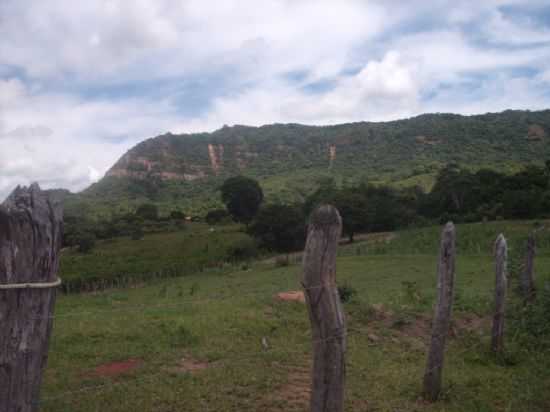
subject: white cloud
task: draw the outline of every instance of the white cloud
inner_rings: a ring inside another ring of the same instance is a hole
[[[9,97],[9,104],[2,107],[2,126],[0,133],[0,198],[18,184],[28,184],[35,180],[47,188],[60,186],[74,190],[82,189],[100,177],[124,152],[128,147],[143,139],[171,129],[179,121],[173,109],[166,101],[149,101],[145,99],[127,100],[121,103],[106,101],[96,101],[90,102],[70,96],[38,93],[34,94],[17,82],[0,80],[0,96]]]
[[[545,0],[513,0],[459,1],[331,0],[220,0],[215,2],[156,0],[74,2],[67,0],[2,0],[0,10],[0,199],[16,184],[38,180],[48,187],[63,186],[77,191],[100,177],[124,151],[141,139],[165,132],[211,131],[225,124],[260,124],[276,122],[296,122],[323,124],[364,120],[389,120],[435,110],[474,113],[512,108],[541,108],[549,106],[550,73],[546,64],[550,59],[550,30],[528,18],[515,18],[502,10],[502,6],[521,6],[524,11],[535,10],[545,4]],[[181,110],[187,98],[194,105],[194,96],[180,90],[180,82],[195,82],[206,89],[207,104],[192,111]],[[117,97],[105,96],[104,90],[117,90]],[[162,82],[162,96],[160,90],[150,90],[156,82]],[[223,79],[209,85],[209,78]]]

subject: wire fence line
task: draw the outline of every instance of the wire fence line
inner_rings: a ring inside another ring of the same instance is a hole
[[[282,293],[279,287],[268,290],[264,290],[241,293],[240,291],[238,295],[220,294],[215,294],[206,296],[202,296],[198,298],[187,298],[179,300],[177,303],[157,304],[143,305],[130,305],[124,307],[93,311],[84,311],[62,314],[46,316],[34,316],[29,319],[33,320],[54,319],[70,318],[100,314],[109,314],[118,312],[133,311],[152,309],[159,309],[173,307],[179,307],[195,303],[206,303],[216,301],[220,301],[245,297],[256,296],[265,296],[269,293]],[[295,291],[304,291],[318,289],[337,285],[323,284],[310,287],[301,287]]]
[[[352,337],[363,337],[369,339],[370,332],[354,328],[347,328],[347,330],[333,335],[326,338],[314,339],[303,343],[308,345],[310,349],[296,350],[267,348],[263,347],[260,350],[246,353],[245,355],[228,359],[229,362],[238,362],[255,358],[259,356],[263,356],[272,354],[295,355],[305,355],[310,354],[311,348],[314,345],[329,341]],[[169,370],[164,371],[152,374],[142,377],[133,377],[125,381],[120,381],[114,382],[110,379],[105,383],[83,387],[78,389],[62,392],[55,395],[43,397],[38,403],[42,405],[63,399],[75,396],[79,394],[92,392],[96,391],[109,390],[123,386],[134,385],[155,380],[162,377],[167,377]],[[453,351],[452,358],[461,358],[466,354],[484,347],[488,347],[488,343],[481,340],[457,352]],[[436,368],[430,369],[423,369],[423,373],[429,373]],[[375,346],[375,343],[371,343],[366,346]],[[419,382],[422,376],[418,376]],[[450,332],[444,335],[448,336]],[[356,346],[359,343],[355,342]],[[222,366],[224,362],[221,362]]]

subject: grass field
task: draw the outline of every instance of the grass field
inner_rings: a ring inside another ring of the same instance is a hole
[[[296,265],[278,267],[270,261],[253,263],[245,271],[223,267],[172,279],[160,279],[146,286],[59,297],[49,359],[42,392],[41,411],[306,411],[311,347],[307,313],[303,303],[275,300],[275,293],[299,289],[300,266]],[[491,224],[462,225],[458,227],[459,251],[453,331],[449,342],[444,373],[444,392],[441,401],[430,405],[419,398],[430,327],[431,308],[435,295],[435,272],[439,227],[404,231],[391,236],[373,236],[370,241],[340,247],[337,271],[338,283],[356,289],[356,294],[345,306],[348,324],[347,392],[346,411],[543,411],[550,410],[550,354],[512,327],[508,328],[506,356],[497,359],[488,352],[493,282],[493,266],[490,254],[492,241],[501,230],[508,234],[517,249],[522,239],[533,226],[532,222],[496,222]],[[550,278],[550,257],[546,232],[541,232],[536,268],[539,288]]]
[[[110,285],[122,281],[132,284],[158,277],[176,277],[198,272],[210,266],[217,265],[227,260],[232,246],[254,241],[236,225],[218,226],[214,228],[202,223],[188,223],[185,230],[175,232],[150,234],[139,240],[134,240],[128,237],[99,241],[96,247],[89,253],[80,253],[73,249],[63,251],[60,271],[60,275],[70,290],[78,290],[81,286],[95,285],[105,281]]]

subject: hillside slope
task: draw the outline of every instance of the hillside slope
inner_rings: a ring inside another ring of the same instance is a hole
[[[215,190],[224,179],[234,174],[245,174],[258,179],[271,200],[290,201],[300,199],[313,190],[320,179],[330,176],[341,182],[365,179],[401,185],[421,185],[428,189],[438,170],[447,162],[455,162],[473,168],[487,167],[503,171],[514,171],[530,162],[543,162],[550,154],[550,149],[547,141],[550,131],[550,110],[536,112],[524,111],[506,111],[501,113],[470,116],[450,114],[426,114],[409,119],[387,122],[365,122],[328,126],[307,126],[296,124],[277,124],[258,127],[236,126],[223,128],[212,133],[174,135],[170,133],[146,140],[130,150],[111,168],[103,179],[76,197],[105,210],[129,207],[144,201],[154,201],[166,210],[177,206],[192,213],[200,213],[219,204]]]

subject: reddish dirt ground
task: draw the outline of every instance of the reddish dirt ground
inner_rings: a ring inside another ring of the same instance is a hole
[[[290,291],[286,292],[282,292],[277,294],[276,297],[278,300],[287,301],[295,301],[303,303],[305,303],[305,299],[304,294],[302,291]]]
[[[100,365],[94,369],[94,373],[99,376],[109,376],[111,377],[120,375],[135,369],[142,364],[142,361],[137,359],[129,359],[124,361],[114,362]]]
[[[182,358],[175,369],[178,372],[187,372],[192,374],[198,372],[207,368],[212,365],[206,362],[201,362],[194,359],[188,358]]]

